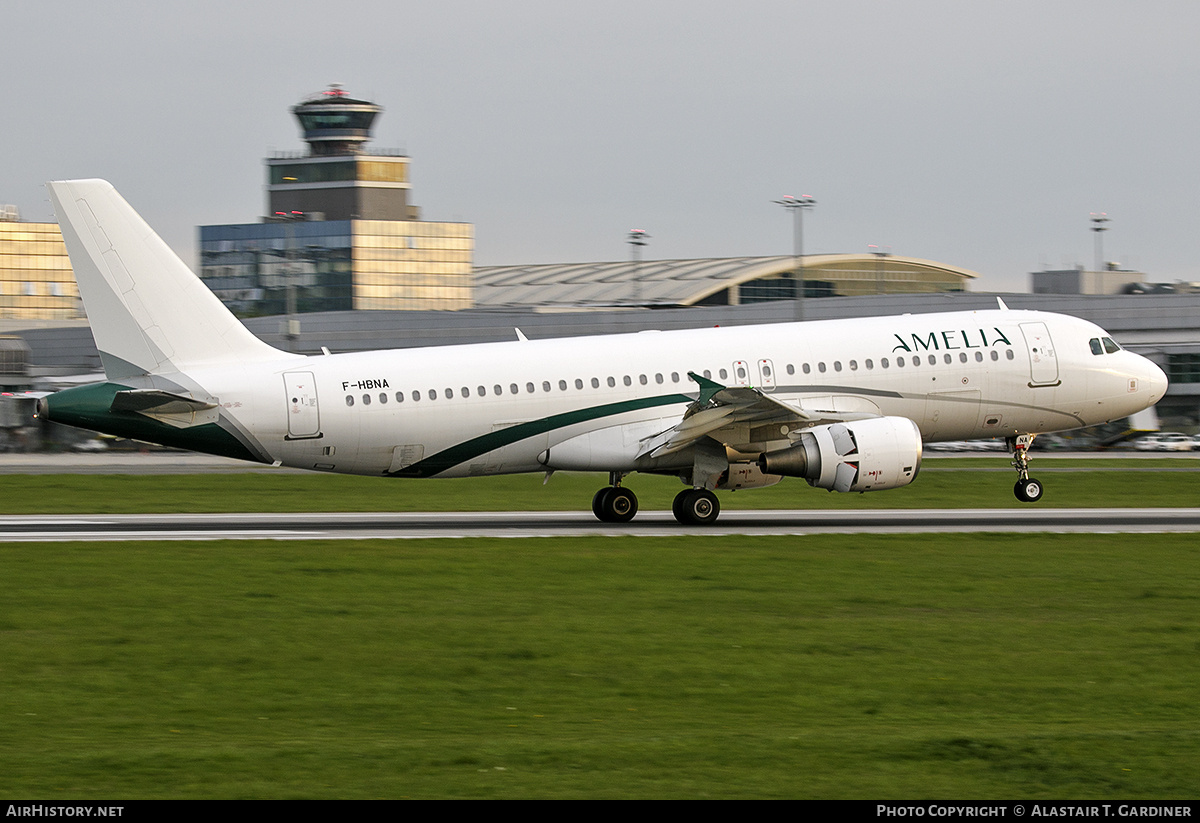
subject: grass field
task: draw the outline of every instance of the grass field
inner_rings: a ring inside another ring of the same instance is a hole
[[[0,547],[5,592],[0,611],[0,795],[50,799],[172,797],[581,797],[1188,798],[1200,793],[1200,568],[1194,536],[852,536],[715,539],[711,538],[85,544],[11,544]]]
[[[0,795],[44,798],[526,797],[1195,798],[1200,790],[1200,543],[1194,535],[817,535],[801,538],[585,538],[513,540],[0,544]],[[571,476],[416,482],[283,474],[186,476],[0,476],[0,512],[585,508],[601,477]],[[947,460],[963,470],[927,471],[910,488],[863,496],[831,495],[798,483],[723,496],[722,505],[776,507],[1013,506],[1010,475]],[[1089,469],[1042,475],[1054,505],[1198,505],[1200,473]],[[679,484],[635,475],[644,508],[666,508]]]
[[[588,510],[593,493],[608,482],[604,475],[557,473],[544,486],[542,474],[446,480],[411,480],[281,472],[277,474],[139,475],[0,475],[0,513],[337,511]],[[866,494],[837,494],[811,488],[801,480],[788,479],[773,487],[719,494],[724,509],[989,508],[1022,508],[1011,492],[1016,477],[1004,458],[973,460],[945,458],[927,460],[916,482],[904,488]],[[1200,461],[1082,460],[1038,458],[1034,472],[1047,486],[1040,507],[1191,507],[1200,505]],[[670,510],[672,498],[684,487],[674,478],[634,474],[625,483],[638,495],[642,509]]]

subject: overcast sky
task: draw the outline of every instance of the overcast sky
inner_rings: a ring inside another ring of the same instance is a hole
[[[1029,0],[984,3],[967,0],[742,0],[736,4],[693,0],[354,2],[71,2],[5,4],[0,39],[7,91],[0,135],[0,203],[16,203],[26,220],[53,219],[43,181],[75,177],[107,177],[193,268],[197,225],[254,221],[265,209],[263,157],[304,147],[289,107],[333,82],[384,107],[371,146],[404,149],[412,158],[413,198],[426,219],[474,222],[478,265],[627,259],[629,228],[651,233],[645,259],[788,254],[792,245],[790,219],[772,199],[810,193],[819,203],[805,220],[805,252],[864,252],[869,244],[978,271],[976,290],[1027,290],[1029,270],[1094,265],[1090,212],[1109,214],[1103,254],[1160,282],[1200,279],[1193,230],[1200,216],[1200,4],[1193,1]]]

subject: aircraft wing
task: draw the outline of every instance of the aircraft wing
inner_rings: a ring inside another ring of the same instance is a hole
[[[660,457],[685,449],[706,436],[723,443],[736,442],[740,434],[751,427],[773,425],[793,430],[817,425],[878,416],[867,413],[838,412],[830,410],[804,409],[773,398],[752,387],[727,387],[689,371],[688,376],[700,386],[699,397],[688,406],[681,422],[674,427],[650,438],[644,444],[639,456]]]

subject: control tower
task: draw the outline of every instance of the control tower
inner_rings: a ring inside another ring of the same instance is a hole
[[[383,108],[372,102],[351,98],[337,83],[325,90],[292,107],[309,148],[307,153],[280,153],[266,160],[268,175],[268,216],[284,215],[311,220],[346,220],[353,219],[399,221],[420,220],[419,209],[410,204],[409,158],[396,151],[368,150],[365,145],[371,138],[371,127]]]
[[[366,149],[373,125],[383,108],[372,102],[351,98],[336,84],[292,107],[309,150],[277,154],[267,159],[267,212],[258,223],[199,226],[199,276],[232,311],[243,316],[355,310],[455,310],[473,307],[473,228],[472,224],[422,221],[418,209],[410,203],[409,158],[401,153]]]

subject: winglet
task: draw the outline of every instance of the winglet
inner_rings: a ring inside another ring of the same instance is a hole
[[[701,404],[706,404],[719,392],[726,388],[726,387],[710,379],[700,376],[693,372],[688,372],[688,376],[700,386],[700,395],[697,402]]]

